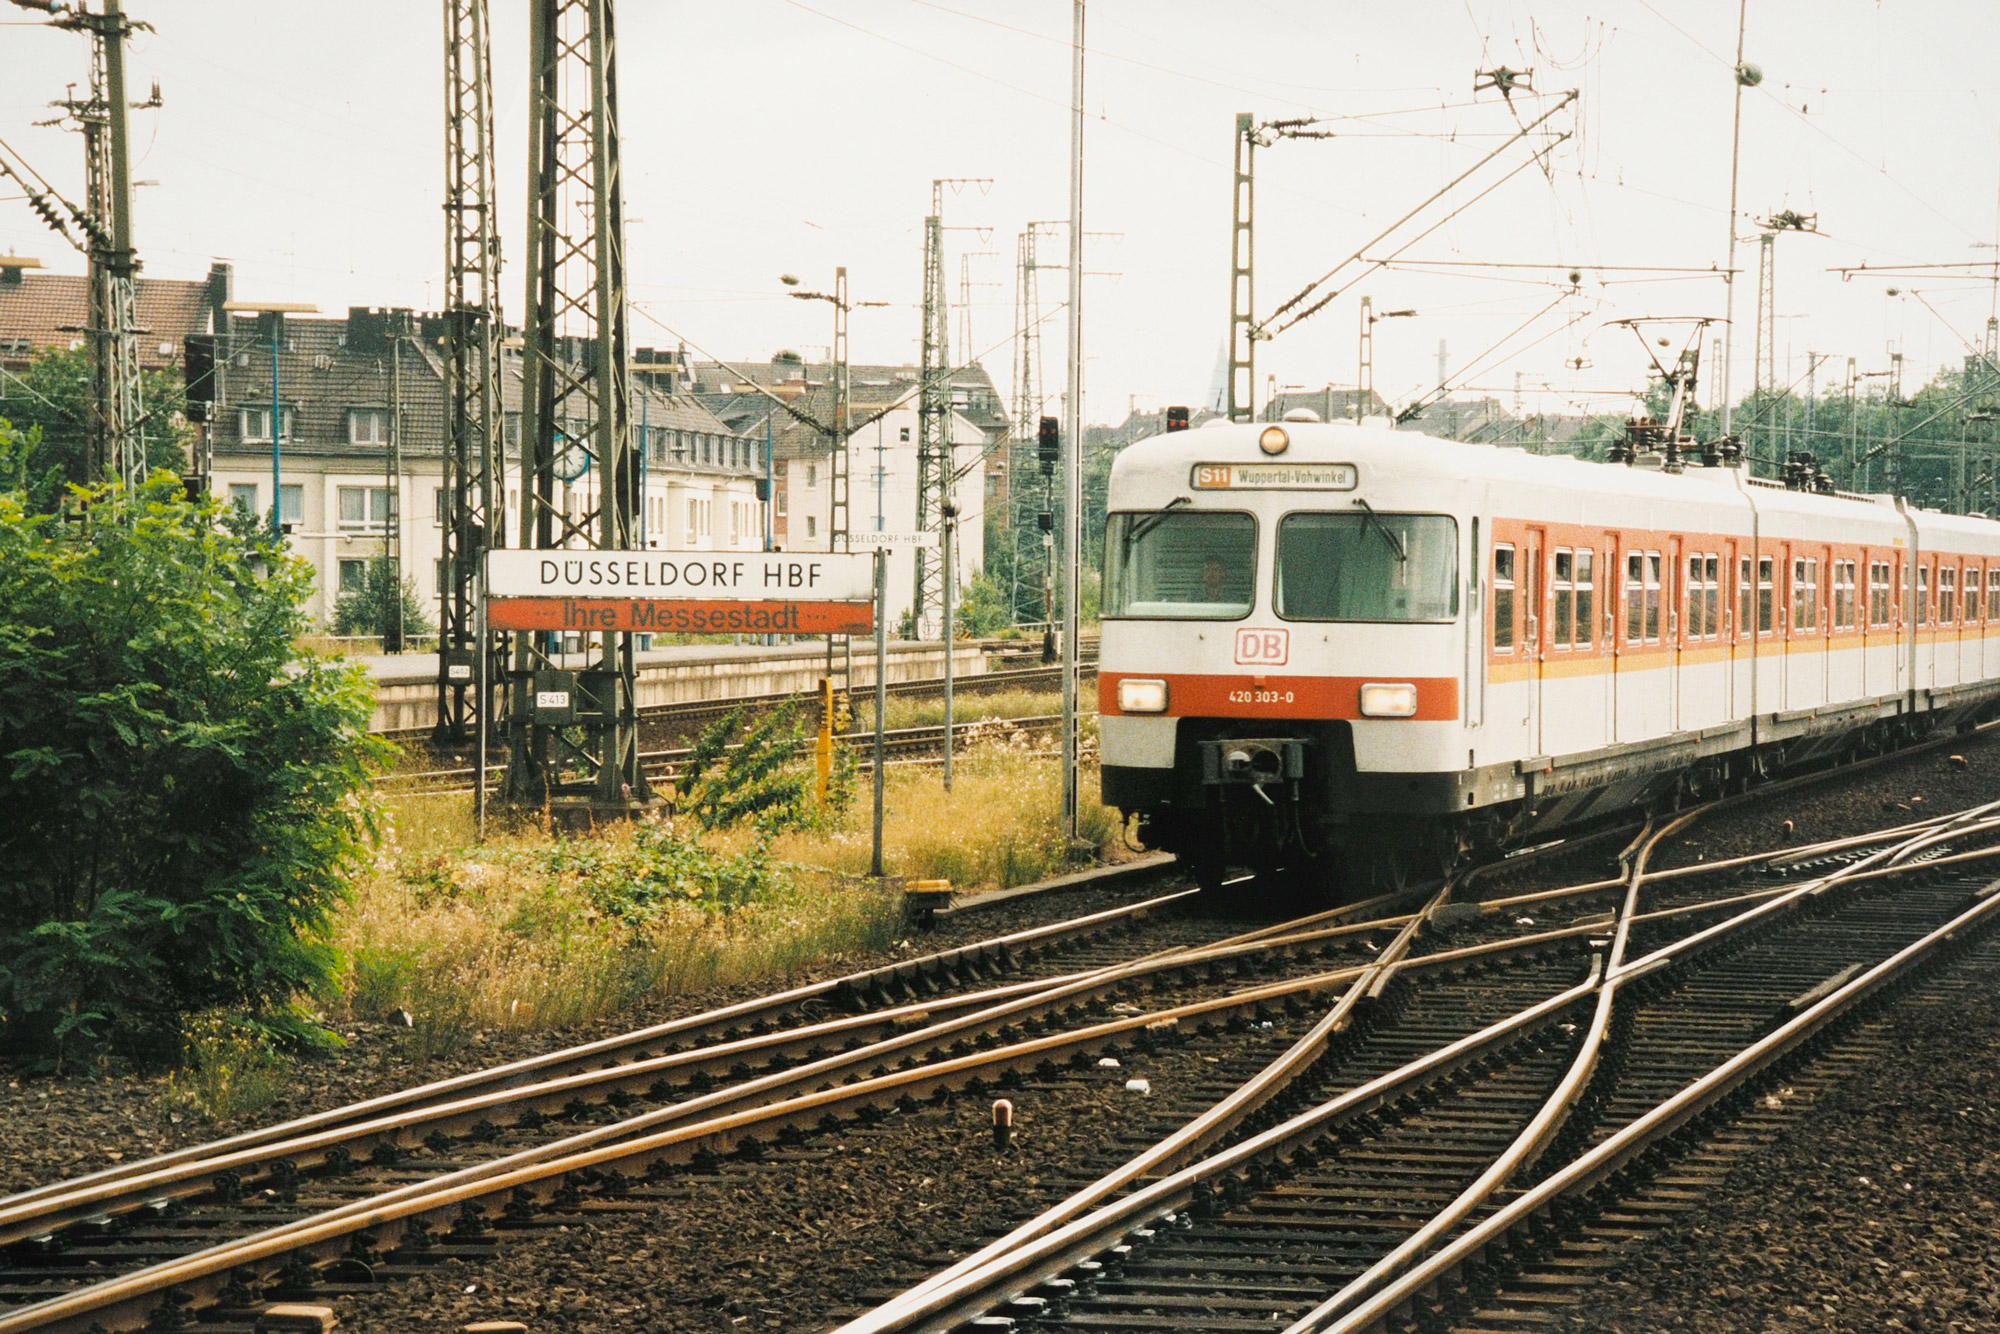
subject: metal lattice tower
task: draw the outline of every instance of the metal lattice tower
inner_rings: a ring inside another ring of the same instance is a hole
[[[831,350],[834,400],[833,438],[829,458],[830,497],[829,550],[837,552],[850,550],[851,516],[851,377],[849,363],[848,322],[849,309],[847,269],[840,265],[836,270],[834,299],[835,317],[834,343]]]
[[[948,341],[949,310],[943,246],[943,188],[991,182],[982,178],[934,178],[931,213],[926,217],[917,462],[917,531],[941,531],[944,513],[951,495],[955,462],[950,429],[952,409],[951,370]],[[927,559],[928,554],[921,546],[914,551],[913,615],[918,639],[939,634],[938,616],[943,594],[942,566]]]
[[[1016,327],[1016,365],[1014,378],[1013,439],[1009,452],[1010,527],[1014,548],[1014,580],[1010,605],[1012,620],[1022,620],[1024,586],[1033,600],[1029,620],[1041,620],[1046,557],[1036,516],[1048,509],[1047,485],[1041,480],[1035,454],[1037,428],[1044,401],[1037,242],[1040,234],[1065,224],[1059,222],[1030,222],[1017,240]]]
[[[1775,349],[1775,233],[1766,232],[1759,237],[1758,301],[1753,362],[1753,392],[1760,397],[1776,392]]]
[[[642,474],[630,424],[627,313],[613,0],[533,0],[530,9],[529,195],[524,320],[521,538],[523,547],[632,549],[636,544]],[[513,746],[503,795],[517,803],[540,804],[558,795],[587,798],[593,811],[627,811],[651,796],[638,756],[633,636],[626,632],[601,632],[589,637],[590,664],[576,676],[582,741],[568,729],[539,725],[530,719],[534,672],[554,668],[554,645],[533,635],[516,636],[509,734]]]
[[[475,585],[484,548],[505,545],[502,475],[505,465],[500,346],[503,330],[498,282],[500,263],[496,201],[489,13],[486,0],[445,0],[446,150],[446,303],[447,433],[444,461],[445,514],[441,516],[444,581],[441,610],[437,737],[463,741],[489,702],[480,698],[475,682],[477,643]],[[502,659],[491,679],[505,676]]]
[[[1259,140],[1251,113],[1238,113],[1236,120],[1232,201],[1233,209],[1231,239],[1229,361],[1226,413],[1230,421],[1250,421],[1254,410],[1255,363],[1254,354],[1256,338],[1253,275],[1254,205],[1254,150]]]
[[[91,35],[89,96],[56,102],[82,134],[85,148],[85,219],[90,285],[89,329],[93,386],[87,473],[90,479],[112,478],[134,488],[144,479],[147,466],[137,339],[135,277],[140,266],[133,247],[124,43],[135,25],[122,14],[121,0],[104,0],[99,12],[80,7],[55,19],[55,25]],[[157,90],[146,106],[159,106]]]

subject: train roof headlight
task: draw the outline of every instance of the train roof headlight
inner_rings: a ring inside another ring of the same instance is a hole
[[[1288,448],[1289,442],[1288,434],[1282,427],[1273,425],[1263,430],[1258,439],[1260,449],[1267,455],[1277,455],[1282,453]]]
[[[1414,716],[1417,711],[1418,703],[1416,686],[1409,683],[1366,683],[1361,686],[1359,700],[1360,712],[1366,717],[1406,718]]]
[[[1121,713],[1164,713],[1168,703],[1168,683],[1162,679],[1126,678],[1118,682],[1118,706]]]

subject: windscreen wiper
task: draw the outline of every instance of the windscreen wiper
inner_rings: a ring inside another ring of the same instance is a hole
[[[1128,545],[1134,543],[1164,520],[1166,515],[1177,508],[1191,503],[1191,498],[1187,496],[1179,496],[1157,511],[1139,517],[1130,527],[1125,536],[1125,540]]]
[[[1364,510],[1363,528],[1364,532],[1372,525],[1382,536],[1400,563],[1407,563],[1408,557],[1404,541],[1384,524],[1368,502],[1364,499],[1357,497],[1352,502]]]

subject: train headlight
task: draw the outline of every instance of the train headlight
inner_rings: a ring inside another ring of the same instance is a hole
[[[1368,717],[1405,718],[1414,716],[1417,711],[1417,689],[1411,683],[1366,683],[1360,687],[1360,713]]]
[[[1266,428],[1258,438],[1259,447],[1265,454],[1274,456],[1282,453],[1288,448],[1289,442],[1288,433],[1281,427],[1273,425]]]
[[[1118,706],[1121,713],[1164,713],[1168,703],[1168,683],[1161,679],[1125,678],[1118,683]]]

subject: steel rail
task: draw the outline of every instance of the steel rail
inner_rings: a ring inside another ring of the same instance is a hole
[[[1212,1147],[1323,1057],[1336,1036],[1351,1027],[1357,1008],[1387,970],[1402,960],[1435,911],[1449,901],[1454,886],[1446,884],[1420,912],[1411,915],[1394,938],[1355,978],[1328,1012],[1313,1028],[1245,1083],[1178,1130],[1115,1170],[900,1296],[895,1303],[912,1302],[1020,1246],[1059,1227],[1124,1190],[1142,1178]]]
[[[1977,823],[1975,816],[2000,806],[1996,802],[1949,817],[1943,830],[1927,828],[1912,833],[1897,848],[1882,848],[1859,861],[1776,895],[1732,918],[1649,953],[1627,966],[1623,953],[1635,922],[1644,855],[1635,869],[1631,890],[1621,911],[1591,1027],[1569,1072],[1523,1131],[1480,1177],[1383,1259],[1286,1328],[1282,1334],[1315,1334],[1342,1314],[1359,1306],[1368,1296],[1413,1267],[1428,1249],[1534,1162],[1583,1093],[1595,1071],[1621,988],[1626,982],[1645,975],[1725,929],[1735,931],[1804,898],[1824,892],[1881,860],[1891,869],[1906,865],[1912,855],[1937,842],[1995,826],[2000,822]],[[1670,833],[1702,814],[1697,810],[1662,834]]]
[[[597,1067],[603,1061],[662,1042],[680,1040],[702,1032],[767,1022],[812,1004],[833,1002],[844,994],[864,994],[880,985],[903,983],[974,960],[998,958],[1092,934],[1117,925],[1142,921],[1170,905],[1191,903],[1199,890],[1181,890],[1056,923],[1030,927],[908,960],[887,964],[573,1046],[375,1097],[256,1130],[192,1146],[0,1198],[0,1211],[82,1187],[129,1178],[200,1158],[300,1136],[335,1126],[466,1094],[470,1090]]]
[[[1200,1162],[1040,1238],[997,1257],[948,1284],[932,1285],[922,1296],[903,1295],[840,1328],[837,1334],[885,1334],[892,1330],[944,1331],[994,1305],[1003,1291],[1019,1292],[1062,1273],[1100,1250],[1153,1214],[1171,1215],[1189,1200],[1198,1182],[1229,1173],[1260,1156],[1301,1141],[1340,1100],[1336,1099],[1260,1136]],[[1728,920],[1682,938],[1618,969],[1618,981],[1631,981],[1699,951],[1723,935],[1762,921],[1784,904],[1801,904],[1840,878],[1861,873],[1865,862],[1822,877],[1752,896],[1763,901]],[[1598,996],[1613,980],[1604,956],[1597,956],[1591,979],[1564,995],[1569,1004]],[[1635,922],[1709,911],[1721,905],[1703,902],[1650,914],[1626,913],[1617,922],[1626,937]],[[1956,830],[1956,836],[2000,827],[2000,821],[1987,821]],[[1606,922],[1567,927],[1565,935],[1601,931]],[[1522,1136],[1514,1149],[1532,1148],[1546,1141],[1543,1136]],[[1887,859],[1895,849],[1876,852],[1868,861]],[[1991,806],[1960,814],[1969,818]],[[1907,862],[1891,871],[1916,869]],[[1635,874],[1634,888],[1644,880]]]
[[[1963,912],[1836,989],[1756,1043],[1733,1056],[1496,1211],[1327,1329],[1326,1334],[1367,1334],[1392,1328],[1390,1321],[1490,1251],[1507,1246],[1511,1238],[1564,1197],[1576,1195],[1605,1181],[1647,1148],[1679,1130],[1750,1079],[1761,1074],[1862,1001],[1882,990],[1976,927],[1987,925],[2000,901],[2000,880],[1975,893],[1974,902]]]
[[[79,1302],[93,1321],[102,1321],[108,1311],[190,1282],[208,1282],[238,1266],[441,1211],[530,1186],[551,1194],[550,1181],[609,1164],[659,1160],[686,1161],[701,1147],[730,1148],[758,1127],[811,1125],[830,1112],[857,1104],[864,1108],[952,1086],[958,1078],[992,1066],[1023,1070],[1062,1054],[1086,1051],[1127,1035],[1177,1027],[1184,1021],[1243,1011],[1320,993],[1378,971],[1373,962],[1256,987],[1160,1012],[1148,1012],[830,1088],[773,1103],[731,1108],[723,1094],[710,1096],[710,1119],[659,1131],[636,1140],[606,1144],[622,1127],[609,1127],[564,1140],[563,1148],[583,1148],[550,1157],[547,1146],[522,1152],[498,1164],[481,1165],[332,1210],[0,1316],[0,1334],[22,1329],[82,1329]],[[1596,921],[1404,960],[1400,970],[1449,968],[1474,959],[1540,951],[1601,929]],[[1688,905],[1679,912],[1700,912],[1706,905]]]
[[[392,1232],[414,1218],[429,1218],[526,1190],[540,1198],[551,1197],[572,1174],[610,1166],[646,1168],[655,1160],[689,1161],[700,1148],[729,1149],[754,1131],[817,1124],[820,1118],[843,1109],[882,1105],[952,1087],[966,1076],[995,1069],[1028,1070],[1060,1056],[1086,1052],[1119,1039],[1266,1008],[1350,984],[1374,966],[1361,964],[1258,986],[1172,1008],[1123,1016],[1079,1029],[819,1089],[775,1102],[758,1102],[742,1088],[704,1097],[706,1119],[660,1129],[657,1113],[410,1185],[0,1315],[0,1334],[31,1330],[83,1330],[92,1322],[125,1327],[147,1318],[134,1304],[177,1287],[213,1297],[230,1271],[288,1253],[311,1250],[360,1233]],[[1580,927],[1488,944],[1486,954],[1540,951],[1578,934]],[[1406,968],[1451,966],[1467,956],[1464,950],[1405,962]],[[653,1133],[621,1139],[643,1128]]]

